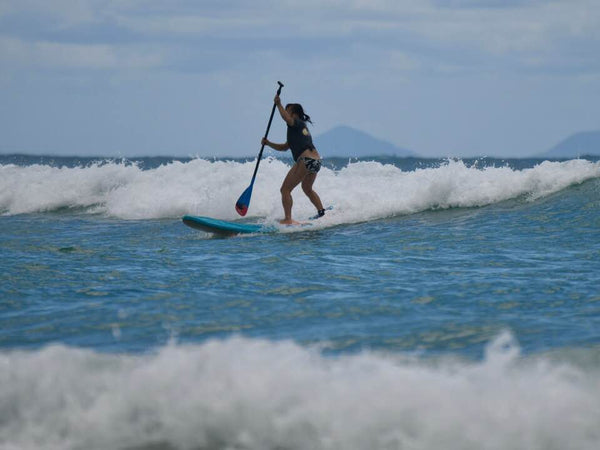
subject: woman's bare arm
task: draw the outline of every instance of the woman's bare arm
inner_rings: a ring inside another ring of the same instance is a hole
[[[289,149],[289,145],[287,142],[280,144],[274,143],[265,138],[263,138],[261,142],[262,145],[266,145],[278,151],[285,151]]]
[[[280,97],[276,94],[274,101],[282,118],[289,126],[293,126],[294,124],[294,120],[292,116],[290,115],[282,105]]]

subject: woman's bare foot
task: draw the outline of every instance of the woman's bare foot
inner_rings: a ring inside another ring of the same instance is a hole
[[[280,224],[285,225],[300,225],[300,222],[296,221],[292,219],[283,219],[279,221]]]

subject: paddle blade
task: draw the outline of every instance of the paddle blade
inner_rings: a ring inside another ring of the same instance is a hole
[[[236,203],[235,208],[236,210],[241,216],[245,216],[248,210],[249,205],[252,193],[252,189],[253,185],[251,184],[241,195]]]

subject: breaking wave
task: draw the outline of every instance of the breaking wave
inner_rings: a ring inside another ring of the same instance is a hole
[[[239,218],[234,209],[235,201],[248,186],[256,162],[246,162],[194,159],[187,162],[173,161],[155,168],[143,169],[136,164],[106,161],[78,167],[59,167],[37,164],[25,166],[10,164],[0,165],[0,213],[7,215],[66,210],[77,210],[124,219],[178,218],[188,213],[230,220]],[[531,168],[518,170],[508,167],[470,167],[460,160],[450,160],[438,166],[404,171],[394,165],[375,161],[350,162],[341,169],[322,168],[315,186],[325,205],[335,205],[335,213],[330,220],[332,224],[357,222],[436,209],[459,207],[479,207],[521,197],[536,199],[600,176],[600,162],[577,160],[558,162],[545,161]],[[279,187],[289,168],[288,164],[276,159],[266,159],[261,164],[253,192],[249,216],[274,220],[281,216]],[[300,218],[314,214],[313,207],[298,188],[294,193],[294,215]]]
[[[489,344],[484,359],[478,362],[444,359],[429,361],[403,355],[369,352],[332,358],[323,356],[318,349],[303,347],[291,342],[275,342],[237,337],[194,345],[170,345],[148,355],[107,354],[54,345],[35,351],[0,351],[0,444],[5,450],[52,449],[308,449],[503,449],[514,448],[541,449],[596,449],[600,439],[600,380],[598,368],[576,365],[548,357],[523,358],[513,336],[507,331]]]

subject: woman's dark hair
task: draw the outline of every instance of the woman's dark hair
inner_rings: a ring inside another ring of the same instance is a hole
[[[300,119],[306,122],[308,122],[312,124],[312,122],[309,115],[305,114],[303,108],[300,104],[294,103],[289,103],[291,104],[286,105],[286,109],[290,108],[292,114],[297,114]]]

